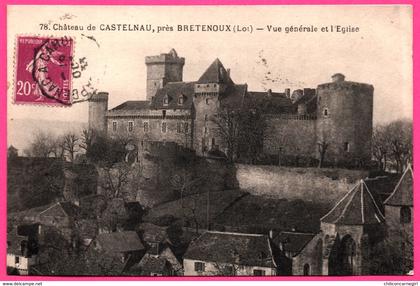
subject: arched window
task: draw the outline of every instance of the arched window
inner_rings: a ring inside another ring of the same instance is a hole
[[[303,268],[303,275],[305,276],[309,276],[310,274],[310,268],[309,264],[306,263]]]
[[[410,223],[411,221],[411,211],[410,207],[406,206],[402,206],[400,210],[400,222],[403,223]]]
[[[340,265],[342,270],[340,274],[345,275],[353,275],[354,271],[353,272],[356,253],[356,244],[355,242],[350,235],[345,235],[342,240],[340,247],[341,265]]]
[[[208,105],[210,103],[210,99],[208,98],[206,98],[206,104]]]

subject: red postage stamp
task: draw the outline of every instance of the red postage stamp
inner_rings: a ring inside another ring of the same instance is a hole
[[[17,41],[16,60],[15,103],[21,103],[70,106],[72,104],[71,91],[71,85],[73,49],[73,39],[66,37],[47,37],[25,36],[18,36]]]

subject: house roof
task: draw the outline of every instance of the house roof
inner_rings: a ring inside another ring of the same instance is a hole
[[[296,255],[300,253],[304,248],[316,235],[317,234],[312,233],[290,232],[280,232],[273,240],[273,242],[277,245],[282,244],[283,250],[283,251],[287,252],[291,252],[295,254]]]
[[[139,269],[140,267],[141,275],[150,275],[150,273],[158,273],[163,274],[167,271],[165,271],[168,267],[168,262],[165,258],[148,254],[145,254],[139,263],[138,265]]]
[[[110,111],[125,110],[136,110],[149,109],[150,107],[150,101],[127,101],[117,106],[110,110]]]
[[[98,235],[96,238],[97,241],[101,246],[104,251],[114,253],[122,253],[143,250],[144,247],[139,238],[136,232],[132,231],[126,231],[122,232],[104,233]]]
[[[72,203],[64,201],[65,202],[59,202],[49,207],[43,211],[38,214],[41,216],[45,216],[64,217],[76,217],[78,216],[80,212],[80,208]]]
[[[195,82],[169,82],[162,88],[158,89],[153,99],[151,104],[151,108],[158,109],[190,109],[192,105],[193,101],[194,91],[194,86]],[[178,101],[179,97],[183,97],[183,102],[181,105]],[[168,104],[164,104],[165,97],[168,97]]]
[[[385,219],[368,188],[364,181],[360,180],[325,216],[321,218],[321,222],[345,225],[356,225],[375,224],[384,222]]]
[[[217,57],[201,76],[198,81],[197,83],[201,84],[210,83],[216,83],[233,84],[233,82],[230,77],[230,76],[219,59]]]
[[[167,227],[163,227],[150,223],[143,223],[139,225],[139,230],[141,231],[143,240],[146,242],[163,242],[168,239],[167,231]]]
[[[190,259],[206,261],[218,263],[230,263],[240,265],[268,267],[276,267],[269,242],[268,237],[263,235],[236,233],[209,231],[203,234],[190,244],[187,251],[184,256],[184,259]]]
[[[385,200],[384,204],[392,206],[413,206],[413,170],[409,166],[401,177],[394,190],[389,197]]]
[[[246,99],[247,85],[245,84],[232,84],[227,87],[220,97],[220,103],[222,107],[225,107],[235,109],[244,106],[245,101]]]

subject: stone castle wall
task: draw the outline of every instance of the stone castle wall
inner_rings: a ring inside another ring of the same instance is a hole
[[[290,168],[274,166],[261,166],[240,164],[236,164],[236,177],[240,188],[252,194],[265,196],[279,199],[283,198],[291,200],[306,198],[304,200],[322,203],[329,203],[332,207],[337,200],[341,199],[361,178],[365,178],[368,174],[366,171],[362,171],[339,169],[298,168]]]
[[[268,117],[267,120],[263,147],[264,153],[271,155],[299,155],[303,157],[315,157],[316,155],[316,122],[313,117],[292,115],[286,115],[282,116],[276,116]]]
[[[318,86],[317,92],[318,96],[317,131],[317,135],[318,141],[325,141],[328,145],[324,160],[331,162],[338,163],[342,161],[348,162],[356,160],[369,161],[371,152],[372,123],[373,101],[373,87],[369,85],[349,82],[335,82]]]

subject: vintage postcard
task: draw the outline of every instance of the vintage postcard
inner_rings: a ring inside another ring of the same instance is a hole
[[[410,277],[415,273],[413,255],[413,52],[412,7],[408,5],[261,6],[96,6],[8,5],[7,10],[7,275],[52,276],[286,276],[345,276],[396,275]]]

